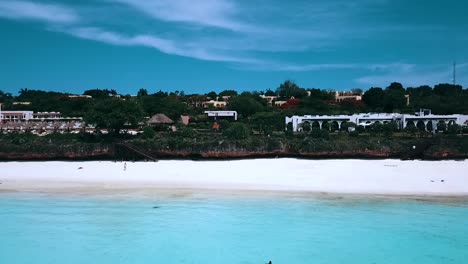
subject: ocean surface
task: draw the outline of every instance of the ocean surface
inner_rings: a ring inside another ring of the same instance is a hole
[[[356,263],[425,263],[468,263],[468,205],[466,200],[434,200],[339,196],[315,196],[264,194],[260,195],[244,194],[187,193],[159,194],[90,195],[78,194],[73,195],[21,193],[0,193],[0,264],[24,263],[45,264],[95,264],[142,263],[261,264],[271,260],[273,264]]]

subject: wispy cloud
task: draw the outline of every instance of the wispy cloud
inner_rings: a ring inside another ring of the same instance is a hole
[[[205,47],[202,42],[190,41],[182,40],[182,38],[172,39],[163,38],[150,34],[125,34],[97,27],[84,26],[83,20],[74,9],[56,4],[51,4],[37,3],[25,1],[5,1],[0,3],[0,17],[18,20],[36,20],[48,23],[48,29],[68,34],[80,38],[97,41],[114,45],[127,46],[142,46],[156,49],[167,54],[189,57],[201,60],[242,63],[252,63],[257,60],[240,56],[232,56],[221,50],[217,51],[215,48]]]
[[[252,64],[247,67],[248,70],[267,71],[276,71],[299,72],[321,71],[324,70],[364,70],[375,73],[386,73],[397,70],[407,72],[416,67],[417,65],[413,64],[403,63],[382,63],[378,64],[374,63],[327,63],[305,64],[293,64],[285,62],[265,61],[260,62]],[[245,69],[246,67],[241,65],[237,65],[239,69],[243,67]]]
[[[172,22],[181,22],[205,26],[215,27],[235,31],[251,31],[257,29],[254,26],[241,22],[234,18],[238,11],[238,7],[235,2],[228,0],[200,0],[196,1],[190,0],[161,0],[157,1],[139,0],[114,0],[117,2],[125,4],[130,6],[157,19]]]
[[[75,12],[75,11],[62,5],[52,4],[37,3],[28,1],[10,1],[6,0],[0,2],[0,17],[15,19],[38,20],[47,22],[70,23],[76,22],[79,20],[79,16]]]
[[[175,42],[171,40],[149,35],[142,35],[128,36],[110,31],[106,31],[102,29],[93,27],[79,27],[75,28],[65,28],[66,33],[67,33],[80,38],[94,40],[114,45],[129,46],[143,46],[157,49],[164,53],[195,58],[200,60],[232,62],[241,63],[253,63],[256,61],[248,58],[230,57],[224,54],[216,54],[205,50],[199,47],[189,47],[181,42]]]
[[[115,4],[135,11],[145,14],[151,19],[165,23],[171,32],[159,32],[146,28],[138,28],[138,32],[120,32],[118,28],[127,23],[114,18],[114,29],[107,29],[108,25],[90,22],[88,18],[82,20],[78,17],[79,5],[74,9],[56,4],[48,4],[23,1],[7,1],[0,3],[0,16],[17,19],[31,19],[42,20],[50,23],[49,27],[74,36],[117,45],[134,46],[143,46],[155,48],[165,53],[205,60],[246,63],[253,67],[263,68],[269,65],[272,70],[299,71],[315,70],[319,68],[347,68],[347,65],[292,65],[288,63],[273,62],[269,55],[275,52],[302,52],[327,46],[342,35],[337,29],[342,21],[336,13],[344,17],[343,10],[350,10],[353,6],[346,2],[334,1],[329,4],[317,3],[294,6],[290,7],[279,2],[273,5],[267,1],[260,1],[260,5],[264,6],[269,12],[262,12],[254,5],[236,0],[201,0],[196,2],[189,0],[160,0],[156,1],[140,0],[107,0],[103,2],[105,6]],[[285,12],[285,8],[291,8],[291,14]],[[73,21],[75,25],[68,25]],[[305,14],[303,9],[308,9]]]
[[[393,82],[397,81],[406,86],[433,85],[441,83],[452,83],[453,79],[453,69],[447,64],[446,66],[436,65],[437,66],[413,65],[410,67],[393,67],[379,73],[376,73],[360,77],[354,80],[357,83],[363,85],[384,87]],[[468,81],[466,77],[468,73],[468,64],[464,63],[457,66],[457,70],[459,73],[459,77],[456,82],[465,86]]]
[[[354,62],[353,56],[345,52],[329,60],[323,57],[315,60],[314,54],[319,54],[324,50],[330,54],[341,48],[346,49],[348,45],[358,46],[361,41],[379,37],[381,33],[417,31],[419,26],[412,27],[392,21],[388,23],[383,22],[382,7],[392,3],[387,0],[367,0],[347,1],[343,0],[317,1],[298,1],[294,5],[278,0],[259,0],[254,2],[238,0],[120,0],[88,1],[85,7],[79,3],[65,5],[51,2],[0,0],[0,17],[18,20],[33,20],[45,22],[48,29],[58,31],[80,38],[121,46],[141,46],[155,49],[163,53],[209,61],[225,62],[237,69],[264,71],[305,72],[332,70],[354,70],[370,73],[355,79],[355,83],[369,85],[384,85],[390,81],[403,80],[410,85],[423,82],[430,84],[444,80],[450,80],[450,73],[439,69],[429,69],[413,64],[385,62],[379,64],[373,63]],[[134,19],[126,20],[112,12],[116,11]],[[300,54],[307,54],[311,60],[302,59]],[[92,8],[93,17],[84,15]],[[101,15],[107,19],[92,19]],[[137,26],[128,27],[132,22]],[[423,30],[427,30],[427,26],[422,25]],[[376,23],[369,23],[370,19]]]

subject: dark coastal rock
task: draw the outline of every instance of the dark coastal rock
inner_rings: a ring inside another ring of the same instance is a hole
[[[361,141],[354,139],[354,145],[346,145],[341,148],[334,148],[323,145],[323,150],[298,149],[289,145],[287,139],[280,145],[270,150],[261,147],[250,150],[241,147],[219,148],[206,146],[198,151],[189,146],[177,150],[169,149],[153,149],[149,146],[139,147],[146,153],[159,159],[216,160],[229,160],[259,158],[292,158],[315,159],[392,159],[411,160],[415,159],[430,160],[437,160],[458,159],[463,160],[468,158],[468,151],[459,147],[468,144],[468,136],[462,143],[459,138],[430,138],[403,140],[395,140],[378,148],[371,149],[361,147],[367,144],[365,140]],[[145,157],[136,156],[126,150],[120,149],[118,144],[86,143],[71,143],[58,148],[54,145],[19,147],[17,145],[6,142],[0,142],[0,160],[13,160],[17,161],[30,160],[119,160],[126,158],[133,160],[145,160]],[[30,152],[32,147],[41,149],[41,151]],[[411,148],[416,144],[416,149]]]

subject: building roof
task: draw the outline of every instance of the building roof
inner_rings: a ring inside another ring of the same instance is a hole
[[[147,123],[150,124],[170,124],[174,122],[174,121],[165,115],[163,114],[155,114],[149,119]]]
[[[188,125],[189,124],[190,116],[185,115],[181,115],[181,119],[183,124],[186,125]]]

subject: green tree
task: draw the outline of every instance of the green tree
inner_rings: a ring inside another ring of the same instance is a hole
[[[396,91],[405,92],[405,90],[402,84],[397,82],[394,82],[390,84],[387,88],[387,90]]]
[[[407,133],[414,136],[418,131],[418,128],[411,122],[406,126],[407,127],[403,130]]]
[[[307,92],[305,89],[301,88],[296,84],[293,81],[287,80],[279,86],[276,91],[276,92],[280,97],[284,99],[288,99],[292,97],[299,98],[301,98],[307,96]]]
[[[314,98],[315,97],[306,97],[301,100],[299,104],[302,109],[304,109],[305,112],[309,114],[326,114],[330,113],[331,107],[331,106],[322,100]]]
[[[220,91],[219,96],[228,96],[233,97],[238,95],[238,92],[234,90],[225,90],[221,92]]]
[[[182,137],[187,138],[197,138],[195,137],[199,134],[195,130],[189,127],[185,126],[183,126],[178,130],[176,134]]]
[[[462,94],[463,90],[462,86],[458,85],[446,84],[439,84],[434,86],[434,91],[433,89],[434,94],[441,96],[450,97],[454,97],[458,96]]]
[[[159,98],[163,98],[168,97],[168,93],[166,92],[161,91],[163,90],[159,90],[159,91],[153,94],[151,94],[152,97]]]
[[[264,94],[266,96],[274,96],[277,94],[275,92],[269,89],[267,89]]]
[[[450,124],[449,126],[448,124],[447,133],[450,134],[458,134],[462,132],[462,127],[460,125],[456,124]]]
[[[218,121],[218,123],[220,127],[221,130],[224,130],[230,127],[231,126],[231,122],[225,119],[222,119]]]
[[[328,140],[330,136],[328,130],[324,129],[312,129],[310,133],[310,136],[313,138],[317,138],[324,139]]]
[[[264,110],[264,106],[257,100],[252,96],[242,95],[231,99],[229,105],[229,109],[233,110],[238,112],[238,114],[245,118],[250,116],[256,113],[256,112],[260,112]]]
[[[308,89],[307,92],[310,93],[310,98],[312,98],[320,100],[332,100],[334,99],[334,95],[331,93],[327,91],[319,89],[315,89],[316,88],[312,89]]]
[[[433,126],[433,122],[431,120],[429,123],[428,121],[427,127],[427,131],[432,132],[433,132],[434,128]]]
[[[351,90],[352,93],[356,95],[358,95],[363,94],[363,90],[359,88],[355,88]]]
[[[445,131],[447,128],[447,124],[444,122],[438,122],[436,128],[437,126],[437,131]]]
[[[0,90],[0,102],[4,102],[6,100],[12,99],[12,97],[11,93],[5,93],[5,92]]]
[[[143,88],[139,89],[139,90],[137,94],[138,97],[147,96],[148,96],[148,91],[146,89]]]
[[[373,124],[369,126],[369,130],[374,133],[382,133],[384,131],[384,127],[382,123],[378,122],[377,122],[373,123]]]
[[[146,114],[146,116],[151,116],[155,114],[162,113],[166,114],[169,117],[173,119],[178,119],[180,115],[187,113],[188,107],[186,103],[182,102],[181,98],[175,95],[164,97],[154,95],[149,96],[145,96],[138,98],[139,104],[142,108]]]
[[[274,131],[280,131],[284,130],[284,118],[280,113],[276,112],[258,112],[251,116],[249,120],[250,126],[254,129],[265,135],[269,135]]]
[[[114,90],[110,90],[106,89],[100,90],[102,89],[90,89],[92,90],[87,90],[82,94],[91,96],[95,99],[104,99],[112,95],[116,95],[118,93]]]
[[[301,132],[301,130],[304,132],[310,132],[312,129],[312,124],[309,122],[304,122],[298,125],[298,126]],[[316,130],[315,128],[314,130]]]
[[[217,96],[217,93],[213,91],[212,91],[208,93],[207,92],[206,96],[213,100],[216,100]]]
[[[156,134],[155,130],[151,127],[149,126],[145,126],[143,129],[143,135],[146,139],[150,139],[154,138]]]
[[[358,125],[352,122],[343,122],[341,125],[341,130],[348,132],[349,132],[349,128],[351,127],[356,129],[357,126]]]
[[[406,101],[405,94],[405,90],[401,84],[399,83],[394,82],[387,87],[385,91],[385,97],[383,111],[388,112],[400,111],[405,107]]]
[[[345,114],[350,114],[366,112],[366,108],[364,103],[362,101],[348,100],[343,100],[337,105],[339,105],[340,113]]]
[[[382,128],[383,132],[386,136],[391,136],[394,132],[398,131],[398,124],[396,122],[392,121],[393,122],[385,123],[384,123]]]
[[[382,108],[385,98],[385,93],[383,89],[382,88],[374,87],[375,88],[371,88],[365,92],[362,99],[366,105],[370,108],[375,111]]]
[[[98,101],[86,114],[84,118],[87,123],[94,124],[98,129],[103,128],[107,128],[112,130],[118,133],[126,124],[135,125],[143,119],[143,112],[139,105],[132,101],[125,101],[113,98]]]
[[[242,123],[237,122],[237,123],[232,124],[229,128],[223,131],[223,136],[224,136],[229,139],[242,140],[246,139],[250,136],[251,132],[250,128],[246,125]]]
[[[58,111],[63,112],[62,108],[64,105],[63,99],[67,94],[56,92],[49,92],[37,90],[30,90],[26,88],[20,90],[19,94],[16,98],[16,100],[23,101],[28,101],[32,104],[28,106],[21,105],[12,108],[19,110],[28,110],[41,112],[46,111],[50,112],[53,111]]]

